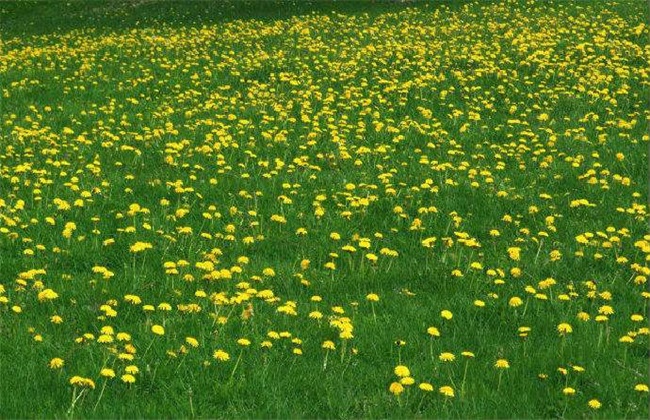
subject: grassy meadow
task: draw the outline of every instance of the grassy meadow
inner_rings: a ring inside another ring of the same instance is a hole
[[[414,418],[648,418],[650,232],[648,228],[648,163],[650,91],[648,4],[644,1],[623,1],[323,2],[2,2],[0,12],[0,417]]]

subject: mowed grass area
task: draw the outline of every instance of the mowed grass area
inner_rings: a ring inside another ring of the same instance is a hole
[[[648,229],[649,56],[646,1],[540,1],[395,3],[369,2],[21,2],[0,4],[0,417],[218,417],[222,418],[481,417],[648,418],[650,235]]]

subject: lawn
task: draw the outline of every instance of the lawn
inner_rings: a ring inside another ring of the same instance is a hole
[[[290,418],[648,418],[650,230],[648,208],[648,164],[650,91],[648,3],[641,1],[308,2],[173,2],[147,0],[128,2],[88,1],[2,2],[0,10],[0,417]]]

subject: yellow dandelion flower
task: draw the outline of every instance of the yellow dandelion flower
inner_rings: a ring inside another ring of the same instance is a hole
[[[636,386],[635,384],[634,390],[638,392],[644,392],[648,393],[650,390],[650,388],[645,384],[637,384]]]
[[[380,299],[378,295],[374,293],[371,293],[366,296],[366,298],[367,300],[373,302],[379,301],[379,299]]]
[[[559,334],[563,336],[569,334],[573,332],[573,330],[570,324],[566,323],[562,323],[557,326],[557,330],[559,333]]]
[[[49,367],[52,369],[59,369],[63,367],[64,365],[64,360],[60,358],[56,357],[52,359],[51,359],[49,363]]]
[[[498,359],[495,363],[494,367],[500,369],[506,369],[510,368],[510,366],[508,360],[504,359]]]
[[[393,382],[389,387],[389,391],[393,394],[397,396],[398,396],[405,391],[403,385],[398,382]]]
[[[399,365],[395,367],[394,371],[395,375],[399,376],[400,377],[406,377],[410,376],[410,371],[407,366],[401,365]]]
[[[333,341],[327,340],[322,343],[322,348],[328,350],[335,350],[336,348],[336,347]]]
[[[570,387],[565,387],[562,392],[563,392],[564,395],[570,396],[575,394],[576,392],[576,390],[574,388]]]
[[[130,246],[130,252],[133,253],[137,253],[142,252],[146,250],[154,248],[152,244],[148,242],[142,242],[138,241]]]
[[[407,376],[408,377],[404,377],[399,380],[400,384],[407,386],[413,385],[415,382],[414,378]]]
[[[125,374],[121,376],[122,383],[123,382],[127,384],[131,384],[136,382],[136,377],[130,374]]]
[[[60,296],[59,295],[51,289],[46,289],[38,293],[37,297],[40,302],[43,302],[56,299]]]
[[[419,389],[426,392],[431,392],[435,389],[434,388],[430,383],[425,382],[418,384]]]
[[[223,362],[227,361],[230,359],[230,355],[226,352],[220,349],[216,350],[215,350],[213,354],[213,358]]]
[[[446,397],[451,398],[452,398],[455,396],[454,389],[450,386],[449,386],[446,385],[439,388],[439,392]]]
[[[439,360],[443,361],[444,362],[451,362],[455,360],[455,355],[452,353],[448,352],[444,352],[439,355]]]
[[[588,402],[588,406],[593,409],[597,409],[601,408],[602,405],[600,401],[596,399],[592,399]]]
[[[523,304],[523,300],[520,298],[516,296],[510,299],[508,303],[510,307],[517,307],[522,305]]]
[[[435,337],[440,337],[440,333],[438,329],[435,327],[432,326],[427,329],[427,332],[430,336]]]

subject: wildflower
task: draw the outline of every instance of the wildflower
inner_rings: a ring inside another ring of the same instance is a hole
[[[442,310],[440,314],[442,318],[447,319],[445,320],[450,320],[453,318],[453,314],[451,311],[447,310]]]
[[[347,329],[345,330],[343,330],[339,335],[340,338],[343,339],[348,340],[354,338],[354,336],[351,331],[352,330]]]
[[[410,376],[410,371],[407,366],[399,365],[395,367],[394,371],[395,375],[399,376],[400,377],[406,377]]]
[[[154,334],[159,335],[161,336],[165,334],[165,332],[164,328],[160,325],[156,325],[158,324],[151,326],[151,330]]]
[[[90,389],[95,389],[95,382],[92,380],[88,378],[84,378],[79,376],[74,376],[70,378],[69,383],[74,386],[92,388]]]
[[[510,258],[515,261],[519,261],[520,260],[520,256],[521,248],[517,247],[511,247],[507,250]]]
[[[323,342],[322,347],[323,348],[329,350],[335,350],[336,348],[334,342],[330,341],[331,340],[327,340]]]
[[[405,391],[403,385],[398,382],[393,382],[389,387],[389,391],[393,394],[397,396],[398,396]]]
[[[635,384],[634,390],[638,392],[644,392],[648,393],[650,390],[650,388],[645,384],[637,384],[636,386]]]
[[[116,376],[114,370],[109,368],[102,368],[100,372],[100,376],[108,378],[113,378]]]
[[[602,405],[600,401],[596,399],[592,399],[588,402],[588,406],[593,409],[599,409]]]
[[[611,306],[607,305],[603,305],[598,309],[598,313],[602,315],[610,315],[614,314],[614,310]]]
[[[558,331],[560,335],[564,336],[573,332],[573,330],[570,324],[566,323],[562,323],[557,326],[557,331]]]
[[[244,347],[250,346],[251,343],[250,340],[249,340],[245,338],[241,338],[237,340],[237,344]]]
[[[510,366],[508,360],[504,359],[498,359],[495,364],[494,367],[500,369],[506,369],[510,368]]]
[[[455,360],[455,355],[452,353],[448,352],[444,352],[439,355],[439,359],[444,362],[450,362]]]
[[[424,383],[420,383],[418,387],[423,391],[427,392],[431,392],[435,389],[434,388],[430,383],[422,382]]]
[[[415,383],[415,381],[413,377],[407,376],[408,377],[404,377],[399,380],[400,384],[404,385],[405,386],[409,386]]]
[[[44,302],[46,301],[53,300],[59,297],[59,295],[51,289],[46,289],[38,293],[37,297],[40,302]]]
[[[59,369],[63,367],[64,365],[64,360],[60,358],[56,357],[52,359],[51,359],[49,363],[49,367],[52,369]]]
[[[455,396],[454,389],[450,386],[443,386],[439,388],[439,392],[446,397],[451,398],[452,398]]]
[[[435,327],[432,326],[427,329],[427,332],[430,336],[435,337],[440,337],[440,333],[438,329]]]
[[[320,311],[313,311],[308,314],[309,319],[310,318],[315,319],[320,319],[324,316],[323,315]]]
[[[229,354],[226,352],[220,349],[219,349],[215,351],[214,350],[213,357],[216,359],[223,362],[226,361],[228,361],[230,358]]]
[[[517,307],[522,305],[523,303],[522,299],[516,296],[510,299],[508,304],[512,307]]]
[[[125,374],[121,376],[122,383],[123,382],[129,384],[135,383],[136,381],[136,377],[130,374]]]
[[[379,297],[378,295],[374,293],[371,293],[366,296],[366,298],[367,300],[373,302],[379,301]]]
[[[140,297],[133,295],[128,294],[124,296],[124,300],[134,305],[138,305],[142,302]]]
[[[574,388],[570,387],[565,387],[562,392],[566,395],[568,396],[573,395],[577,392],[576,391]]]
[[[114,329],[110,326],[106,325],[101,328],[100,331],[102,334],[111,335],[115,334],[114,333]]]
[[[130,252],[134,253],[138,253],[144,251],[148,249],[152,249],[153,247],[154,246],[150,243],[137,241],[139,242],[137,242],[130,246]]]

